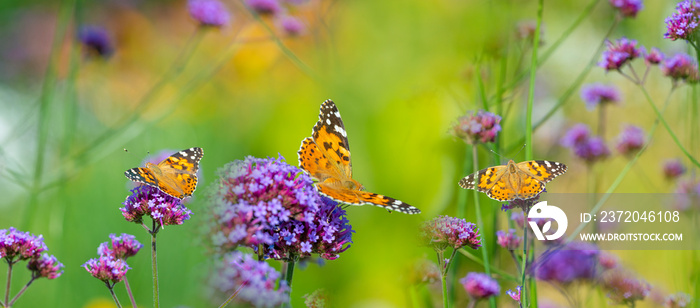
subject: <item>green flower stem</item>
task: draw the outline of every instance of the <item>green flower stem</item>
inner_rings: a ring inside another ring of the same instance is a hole
[[[7,261],[8,265],[7,280],[5,298],[4,303],[7,304],[9,304],[9,299],[10,295],[11,285],[12,272],[13,264]]]
[[[520,282],[519,278],[516,277],[510,274],[498,269],[494,267],[491,267],[491,271],[496,274],[497,274],[501,277],[512,281],[516,283]],[[480,259],[463,248],[461,248],[457,251],[459,252],[466,257],[477,264],[483,266],[484,264],[481,259]]]
[[[123,280],[124,282],[127,293],[129,296],[133,308],[137,308],[137,306],[134,298],[133,293],[131,289],[126,275],[125,275]]]
[[[534,91],[536,79],[536,72],[538,60],[538,49],[540,37],[543,9],[543,4],[544,0],[538,0],[537,20],[537,24],[533,40],[532,58],[530,72],[530,82],[527,101],[526,128],[526,133],[525,137],[526,147],[525,155],[527,160],[531,160],[533,155],[532,132],[533,132],[532,121],[532,117],[534,97]]]
[[[640,88],[644,94],[647,100],[653,109],[657,116],[657,118],[663,125],[678,147],[688,158],[696,167],[700,167],[700,163],[684,148],[677,137],[673,132],[663,117],[662,113],[659,110],[654,103],[646,89],[640,84]]]
[[[417,286],[416,285],[412,285],[410,286],[409,287],[409,294],[411,302],[412,308],[421,308],[422,306],[419,299],[418,294]]]
[[[28,282],[13,298],[10,302],[6,304],[6,307],[12,307],[16,301],[20,298],[32,283],[33,281],[37,279],[37,277],[32,277]]]
[[[153,224],[153,230],[150,232],[151,236],[152,265],[153,293],[153,304],[154,308],[159,308],[159,293],[158,274],[157,261],[156,236],[158,232],[160,227],[154,219]]]
[[[641,155],[647,148],[651,142],[654,132],[655,132],[662,117],[657,117],[657,119],[652,126],[646,138],[647,142],[646,143],[625,166],[614,181],[601,198],[593,207],[589,213],[592,215],[597,212],[602,207],[619,185],[627,174],[632,168]],[[577,226],[566,240],[566,243],[573,241],[578,235],[588,224],[588,222],[584,222]],[[662,112],[665,111],[669,104],[671,95],[673,91],[671,91],[668,96],[664,105]],[[650,102],[656,111],[656,107],[652,101]],[[646,94],[646,90],[642,87],[643,92]],[[649,98],[647,93],[647,98]]]
[[[528,244],[527,220],[527,216],[526,214],[525,219],[523,243],[523,252],[521,260],[521,264],[520,269],[521,267],[520,285],[522,286],[521,295],[521,302],[524,307],[528,307],[528,296],[527,292],[528,288],[526,286],[525,282],[527,270],[527,266],[528,252],[527,248]]]
[[[60,60],[61,48],[66,37],[66,33],[76,7],[76,0],[66,0],[61,2],[56,31],[52,45],[49,62],[42,86],[42,90],[39,102],[37,128],[37,145],[31,191],[29,191],[29,203],[23,215],[21,225],[28,230],[31,218],[37,212],[38,200],[38,192],[41,187],[41,180],[44,169],[44,165],[50,117],[50,104],[54,98],[55,87],[57,79],[57,66]]]
[[[474,196],[475,208],[477,223],[482,233],[485,231],[485,226],[483,222],[482,214],[480,209],[479,194],[478,190],[474,189],[473,192]],[[481,244],[481,249],[483,261],[484,270],[486,274],[490,276],[491,274],[489,255],[488,248],[486,242],[486,240],[482,239]],[[479,171],[478,156],[478,151],[477,144],[473,144],[472,147],[472,157],[474,172],[475,173]],[[491,297],[490,296],[489,301],[491,307],[495,308],[495,298]]]
[[[538,307],[537,294],[537,287],[535,278],[531,275],[529,276],[530,292],[531,296],[530,301],[530,306],[533,307]],[[535,262],[535,241],[534,237],[531,241],[530,250],[530,254],[531,258],[530,259],[529,264],[534,264]]]
[[[446,275],[443,273],[441,276],[442,289],[443,297],[443,307],[445,308],[449,308],[449,301],[448,296],[447,285],[446,280],[447,282]]]
[[[223,308],[227,306],[233,299],[235,299],[242,289],[247,283],[248,282],[245,282],[239,286],[230,297],[219,306],[219,308]]]
[[[118,308],[122,308],[122,306],[119,301],[113,289],[113,285],[110,285],[109,282],[105,282],[112,296],[115,303]]]
[[[285,280],[287,283],[287,285],[290,289],[290,294],[291,292],[292,282],[294,271],[296,261],[296,257],[292,257],[292,260],[286,262],[286,267]]]

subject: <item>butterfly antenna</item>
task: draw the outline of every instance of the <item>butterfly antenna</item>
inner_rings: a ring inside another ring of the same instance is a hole
[[[517,157],[520,152],[525,148],[526,144],[523,144],[523,145],[520,149],[515,155],[514,157]]]

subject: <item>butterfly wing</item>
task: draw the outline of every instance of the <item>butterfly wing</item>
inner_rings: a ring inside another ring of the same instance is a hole
[[[203,155],[203,149],[196,147],[180,151],[175,153],[158,164],[158,168],[160,169],[162,176],[159,181],[159,188],[165,193],[181,199],[192,195],[196,188],[198,180],[196,174],[199,169],[199,163]]]
[[[130,180],[135,182],[144,184],[149,185],[155,187],[159,187],[159,182],[154,173],[150,169],[146,168],[139,167],[137,168],[133,168],[125,171],[125,176]]]
[[[529,199],[534,197],[541,193],[545,188],[545,184],[551,181],[556,177],[566,172],[567,170],[567,166],[557,162],[539,160],[537,161],[527,161],[516,164],[517,170],[517,174],[520,179],[520,186],[518,190],[518,198],[523,199]]]
[[[372,205],[384,208],[390,211],[395,211],[407,214],[418,214],[422,212],[419,209],[396,199],[386,196],[368,192],[339,187],[331,182],[332,183],[327,182],[323,183],[318,183],[317,186],[321,194],[340,202],[353,205]]]
[[[312,138],[318,149],[330,164],[331,168],[327,169],[335,169],[339,172],[343,179],[352,179],[351,160],[351,156],[346,132],[339,112],[334,102],[330,100],[326,100],[322,104],[320,109],[319,120],[314,126],[312,130]]]
[[[316,144],[311,137],[306,137],[302,142],[298,155],[299,164],[300,168],[308,173],[315,178],[322,182],[330,178],[339,178],[340,174],[339,169],[334,166],[318,148]]]
[[[469,189],[475,189],[478,191],[485,193],[491,198],[500,201],[509,201],[515,199],[515,193],[511,187],[510,178],[506,172],[508,168],[505,166],[494,166],[479,171],[464,178],[458,183],[462,188]]]

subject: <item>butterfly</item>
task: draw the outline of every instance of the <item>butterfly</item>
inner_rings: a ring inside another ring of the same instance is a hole
[[[475,189],[486,194],[491,198],[500,201],[511,201],[517,199],[527,200],[536,196],[544,190],[545,184],[567,171],[567,166],[561,163],[556,162],[539,160],[527,161],[516,163],[511,159],[507,165],[496,166],[483,169],[460,180],[458,184],[465,189]]]
[[[133,168],[125,171],[125,175],[129,180],[158,188],[164,193],[179,199],[191,196],[196,189],[197,179],[196,173],[199,168],[199,163],[203,155],[203,151],[200,147],[195,147],[176,152],[158,164],[146,163],[146,167]]]
[[[315,184],[321,194],[338,202],[353,205],[363,205],[367,204],[382,207],[390,211],[395,211],[408,214],[417,214],[421,212],[419,209],[394,198],[363,191],[364,187],[358,182],[352,178],[352,171],[351,156],[346,132],[339,112],[334,102],[330,100],[325,100],[320,107],[319,121],[312,128],[312,137],[307,137],[302,141],[298,156],[300,168],[319,181]]]

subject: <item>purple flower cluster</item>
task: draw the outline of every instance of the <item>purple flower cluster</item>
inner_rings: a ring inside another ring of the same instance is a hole
[[[605,158],[610,155],[610,151],[602,138],[591,136],[591,132],[587,125],[583,124],[576,124],[564,135],[560,141],[560,144],[565,147],[570,148],[575,156],[582,159],[588,163],[592,163]]]
[[[307,256],[311,253],[318,253],[325,259],[336,259],[339,253],[345,251],[351,242],[352,229],[345,217],[346,213],[334,202],[320,197],[310,177],[301,170],[286,163],[281,156],[276,159],[272,158],[262,159],[249,157],[242,161],[236,161],[228,164],[219,171],[219,178],[214,185],[215,189],[210,197],[214,210],[213,215],[212,238],[213,244],[223,251],[230,251],[240,245],[256,248],[262,243],[265,247],[265,255],[277,259],[287,258],[291,256]]]
[[[636,17],[637,13],[643,8],[642,0],[610,0],[610,4],[616,9],[618,10],[623,17],[628,17],[632,18]]]
[[[659,64],[665,59],[665,55],[657,48],[656,47],[652,47],[650,52],[649,53],[645,55],[645,61],[647,65],[655,65]]]
[[[486,111],[480,110],[473,114],[460,117],[457,124],[452,128],[455,135],[470,144],[494,142],[496,137],[501,129],[500,122],[502,117]]]
[[[289,36],[298,36],[304,33],[306,26],[298,17],[288,15],[288,12],[297,10],[294,6],[302,5],[304,1],[294,1],[264,0],[246,0],[246,5],[253,11],[259,15],[264,16],[271,16],[277,20],[276,24],[280,28]]]
[[[597,278],[599,274],[599,263],[598,258],[599,250],[594,245],[582,242],[572,242],[558,249],[549,251],[545,253],[538,258],[538,262],[534,266],[534,272],[537,279],[562,284],[567,284],[577,280],[584,281],[591,281]]]
[[[616,145],[618,152],[624,155],[629,156],[633,155],[643,148],[646,139],[644,131],[640,127],[632,125],[627,125],[623,130],[618,137],[617,145]]]
[[[282,28],[287,35],[292,36],[299,36],[304,33],[305,29],[306,28],[304,24],[299,18],[291,16],[285,16],[280,18],[279,22],[280,28]]]
[[[500,230],[496,232],[497,238],[497,244],[503,248],[509,250],[514,250],[518,248],[521,243],[523,239],[521,236],[518,236],[515,229],[510,229],[507,231]]]
[[[488,275],[484,273],[470,272],[464,278],[460,279],[460,282],[463,286],[465,290],[470,297],[475,300],[479,300],[498,295],[500,292],[500,287],[497,281]]]
[[[88,54],[94,55],[105,58],[111,56],[114,52],[114,48],[112,44],[112,41],[106,29],[96,26],[82,26],[78,32],[78,39],[85,48]]]
[[[662,74],[671,78],[675,81],[681,80],[690,83],[698,82],[700,76],[698,70],[698,66],[694,59],[688,55],[683,53],[679,53],[672,57],[669,57],[664,60],[661,65]]]
[[[318,253],[323,259],[332,260],[339,258],[339,253],[343,252],[349,248],[352,241],[352,235],[353,231],[346,217],[346,211],[340,207],[337,203],[326,197],[322,197],[322,204],[320,209],[312,215],[318,218],[315,222],[311,222],[292,220],[281,223],[276,229],[272,231],[273,243],[268,249],[266,253],[270,258],[281,260],[286,259],[291,255],[302,257],[308,256],[312,253]]]
[[[506,291],[506,294],[510,296],[513,300],[519,303],[520,303],[521,299],[522,286],[517,286],[515,291],[510,290],[510,289]]]
[[[109,256],[117,259],[121,259],[125,260],[133,256],[144,246],[136,240],[135,236],[123,233],[121,236],[117,236],[114,234],[110,234],[111,243],[107,242],[102,243],[98,248],[98,254],[102,256]]]
[[[228,25],[230,19],[230,15],[224,4],[217,0],[188,0],[188,10],[192,18],[196,20],[202,26],[216,27],[219,28]]]
[[[39,257],[30,259],[27,266],[30,271],[32,271],[32,278],[45,277],[49,279],[54,279],[59,277],[63,274],[62,268],[64,267],[62,263],[59,262],[55,256],[44,253]]]
[[[112,285],[123,280],[127,272],[130,268],[124,260],[120,259],[115,259],[111,256],[103,255],[96,259],[91,259],[82,265],[92,276],[106,283],[112,282]]]
[[[214,275],[210,278],[210,283],[214,290],[219,292],[226,297],[230,296],[234,291],[239,290],[236,300],[245,302],[257,307],[274,307],[289,302],[289,293],[290,289],[284,280],[280,280],[281,276],[276,270],[265,262],[255,260],[251,255],[236,251],[224,255],[223,259],[215,265]]]
[[[13,264],[19,261],[27,260],[35,258],[39,258],[42,252],[48,249],[43,240],[43,235],[35,236],[27,232],[22,232],[12,227],[8,229],[4,229],[0,230],[0,257],[5,259],[9,264]]]
[[[283,9],[281,5],[278,0],[246,0],[246,4],[259,15],[275,15],[281,12]]]
[[[679,211],[684,211],[698,209],[693,207],[700,204],[700,182],[693,181],[692,179],[687,179],[678,182],[677,186],[674,192],[675,198],[672,208]]]
[[[190,218],[191,211],[184,206],[180,199],[173,197],[162,192],[157,188],[146,185],[141,185],[131,190],[132,194],[125,199],[127,200],[123,203],[124,207],[119,209],[128,222],[142,223],[143,216],[149,216],[161,226],[172,225],[180,225]]]
[[[607,41],[607,49],[602,54],[602,60],[597,64],[607,70],[605,71],[617,70],[621,69],[626,64],[630,61],[641,56],[644,52],[644,48],[638,45],[637,41],[628,39],[623,37],[615,42]]]
[[[690,40],[692,35],[694,34],[700,20],[698,18],[698,12],[700,8],[695,0],[686,0],[677,4],[676,8],[676,12],[665,20],[667,31],[664,35],[664,38],[675,40],[679,39]]]
[[[481,248],[481,241],[479,231],[473,223],[467,222],[463,219],[446,216],[439,216],[431,220],[425,222],[422,227],[421,237],[423,238],[423,242],[432,247],[437,251],[444,251],[447,247],[451,247],[457,249],[467,246],[473,249]]]
[[[671,180],[678,178],[686,172],[686,168],[683,164],[680,159],[668,159],[663,164],[663,172],[666,179]]]
[[[590,110],[592,110],[599,105],[602,105],[614,103],[619,103],[621,100],[621,96],[619,90],[615,86],[596,83],[584,86],[581,91],[581,97],[586,104],[586,107]]]
[[[629,305],[639,300],[643,300],[650,293],[651,287],[646,281],[638,279],[631,273],[623,269],[614,269],[605,273],[602,280],[603,287],[608,291],[607,296],[614,302],[618,304],[625,304]]]

